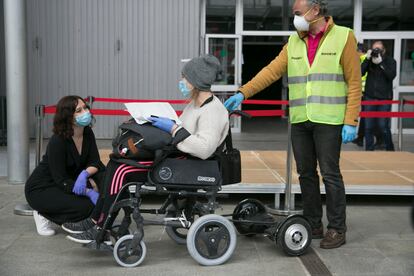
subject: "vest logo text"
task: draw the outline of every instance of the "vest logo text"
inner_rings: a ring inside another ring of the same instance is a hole
[[[321,55],[334,56],[338,53],[335,52],[322,52]]]

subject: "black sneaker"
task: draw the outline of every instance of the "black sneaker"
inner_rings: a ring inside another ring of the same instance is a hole
[[[67,238],[68,239],[78,243],[85,244],[91,243],[91,242],[95,241],[97,236],[100,231],[104,231],[101,228],[96,225],[95,226],[81,233],[68,235]],[[107,245],[112,245],[112,243],[109,236],[109,232],[105,237],[103,242]]]
[[[85,219],[77,222],[73,222],[63,223],[61,227],[65,231],[72,234],[78,234],[83,232],[95,226],[95,224],[90,217]]]

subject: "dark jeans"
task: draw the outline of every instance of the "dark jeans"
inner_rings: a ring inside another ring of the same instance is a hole
[[[372,151],[375,149],[374,140],[375,128],[377,127],[382,135],[386,146],[386,150],[390,151],[394,151],[394,146],[390,129],[390,118],[365,118],[365,143],[366,143],[365,147],[367,151]],[[365,111],[391,111],[391,105],[365,105]],[[373,101],[378,100],[367,97],[366,96],[366,100]]]
[[[346,198],[344,185],[339,165],[342,136],[341,138],[342,125],[331,125],[315,123],[308,121],[303,123],[292,124],[292,140],[293,150],[299,176],[303,202],[304,216],[308,218],[311,224],[312,228],[319,228],[322,224],[321,220],[323,215],[320,191],[319,178],[317,171],[317,164],[318,162],[326,192],[326,206],[328,222],[328,228],[342,232],[346,232]]]

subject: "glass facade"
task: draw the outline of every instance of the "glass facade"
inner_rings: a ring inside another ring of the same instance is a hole
[[[243,26],[244,30],[253,31],[291,31],[295,30],[293,23],[293,17],[292,12],[293,0],[243,0]],[[330,0],[328,7],[328,14],[333,16],[336,24],[353,28],[354,12],[354,5],[352,0]]]
[[[233,38],[210,38],[209,44],[209,48],[208,53],[212,54],[218,58],[221,64],[222,70],[221,74],[219,75],[217,81],[213,84],[220,85],[236,85],[235,74],[235,69],[236,47],[236,40]]]
[[[401,51],[401,57],[400,78],[400,85],[409,86],[414,86],[414,39],[404,39],[402,40]]]
[[[236,0],[206,0],[206,33],[215,34],[235,34],[235,14]]]
[[[365,31],[405,31],[414,30],[414,18],[413,14],[414,8],[414,1],[410,0],[362,0],[363,7],[362,30]]]

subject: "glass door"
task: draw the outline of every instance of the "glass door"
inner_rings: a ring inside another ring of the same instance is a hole
[[[206,54],[212,54],[218,58],[222,67],[222,71],[218,77],[218,79],[212,87],[212,91],[217,92],[219,94],[232,94],[237,91],[241,84],[241,36],[237,35],[207,34],[206,37]]]
[[[212,34],[206,34],[205,47],[206,54],[211,54],[218,58],[222,67],[222,71],[219,75],[217,80],[212,86],[212,90],[223,103],[227,98],[235,93],[241,85],[241,76],[242,54],[242,41],[240,35]],[[239,117],[234,118],[232,117],[230,122],[232,127],[232,131],[237,133],[241,131],[241,121]]]

